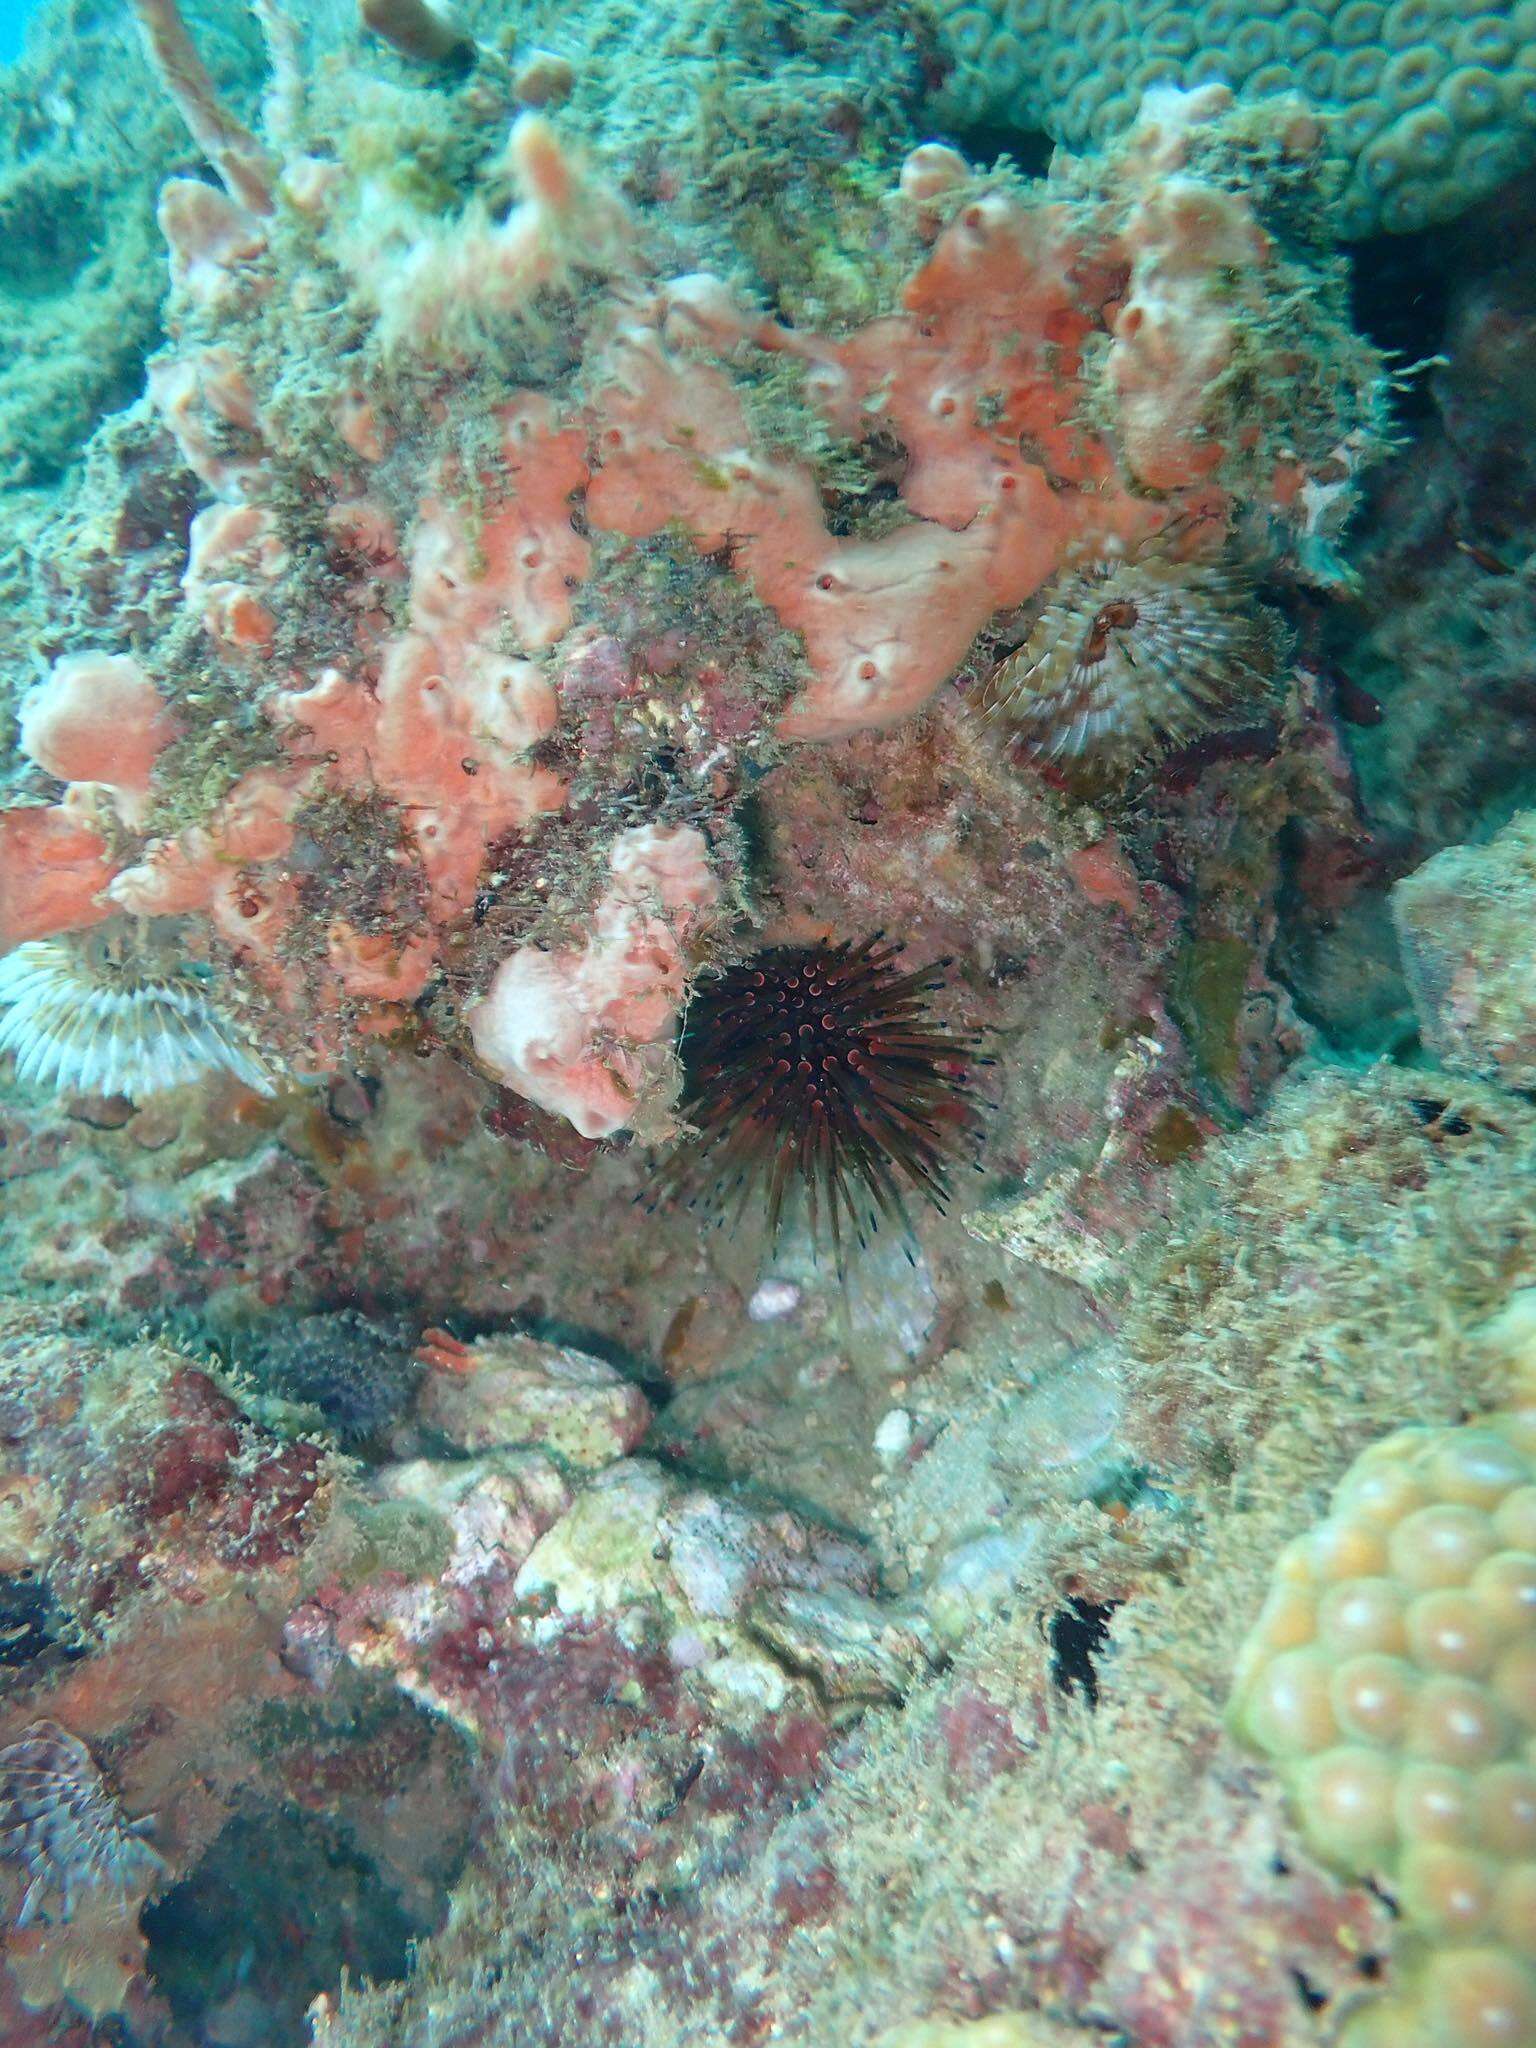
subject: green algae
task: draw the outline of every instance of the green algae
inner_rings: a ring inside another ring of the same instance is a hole
[[[1218,1089],[1228,1108],[1235,1108],[1240,1082],[1239,1020],[1253,967],[1253,950],[1241,939],[1229,936],[1212,936],[1189,940],[1176,958],[1170,988],[1171,1008],[1188,1035],[1201,1073]]]
[[[102,10],[87,0],[57,0],[38,17],[21,60],[0,70],[0,487],[57,482],[102,416],[134,397],[156,339],[166,280],[163,243],[155,221],[156,194],[167,176],[199,165],[183,126],[147,69],[128,10]],[[260,41],[244,10],[225,0],[210,0],[198,22],[201,45],[214,73],[236,103],[249,100],[260,66]]]

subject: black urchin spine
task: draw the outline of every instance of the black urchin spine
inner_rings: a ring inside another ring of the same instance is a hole
[[[848,1230],[862,1246],[884,1216],[912,1232],[907,1196],[914,1191],[942,1212],[950,1196],[950,1168],[980,1137],[980,1118],[973,1090],[977,1035],[952,1030],[933,1016],[925,999],[943,988],[946,960],[906,973],[896,967],[904,948],[878,934],[856,943],[773,949],[723,973],[698,991],[685,1026],[682,1049],[686,1080],[682,1111],[699,1135],[666,1165],[656,1193],[713,1211],[718,1222],[736,1222],[762,1189],[769,1238],[777,1241],[793,1191],[803,1192],[813,1241],[827,1235],[840,1266]]]

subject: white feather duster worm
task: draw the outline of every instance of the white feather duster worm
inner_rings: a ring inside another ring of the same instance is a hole
[[[17,1081],[57,1091],[121,1095],[136,1101],[224,1069],[261,1094],[273,1093],[272,1077],[256,1053],[212,1004],[202,980],[186,967],[135,956],[131,949],[92,944],[79,951],[55,940],[23,944],[0,960],[0,1053],[13,1056]]]

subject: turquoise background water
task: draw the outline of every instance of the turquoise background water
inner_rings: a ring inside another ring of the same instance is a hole
[[[26,22],[36,10],[33,0],[0,0],[0,63],[11,62],[19,53]]]

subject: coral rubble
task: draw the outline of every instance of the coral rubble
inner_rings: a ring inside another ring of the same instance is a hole
[[[1277,2043],[1318,2043],[1336,2014],[1365,2023],[1393,1936],[1381,1899],[1331,1873],[1225,1724],[1233,1668],[1277,1555],[1318,1516],[1341,1470],[1386,1427],[1508,1398],[1507,1346],[1482,1335],[1536,1252],[1525,1191],[1534,1136],[1528,1108],[1466,1083],[1458,1137],[1424,1121],[1406,1079],[1382,1073],[1290,1082],[1264,1124],[1186,1178],[1172,1227],[1148,1235],[1124,1327],[1092,1357],[1065,1358],[1047,1397],[1021,1406],[981,1372],[988,1336],[981,1323],[907,1394],[906,1430],[882,1429],[887,1464],[872,1533],[889,1581],[914,1589],[884,1613],[950,1645],[942,1676],[906,1681],[904,1711],[845,1732],[821,1795],[709,1850],[687,1894],[585,1917],[552,1925],[522,1869],[477,1868],[456,1923],[427,1953],[420,1982],[326,2013],[322,2041],[445,2040],[485,2011],[484,1967],[503,1959],[496,2024],[539,2041],[559,2038],[568,1970],[586,2023],[651,2041],[880,2039],[929,2014],[934,2028],[984,2013],[1029,2015],[992,2024],[1053,2041],[1059,2016],[1089,2012],[1109,2037],[1220,2044],[1253,2027]],[[536,1576],[555,1585],[560,1630],[668,1586],[687,1552],[650,1534],[670,1487],[622,1465]],[[735,1810],[734,1762],[711,1753],[688,1798],[717,1785]],[[1080,1665],[1063,1618],[1090,1609],[1105,1617]],[[656,1677],[634,1701],[672,1725],[672,1683]],[[509,1963],[525,1942],[538,1942],[540,1976],[519,1982]],[[579,1972],[548,1945],[577,1944]],[[1440,1279],[1433,1295],[1413,1283],[1430,1266]]]

